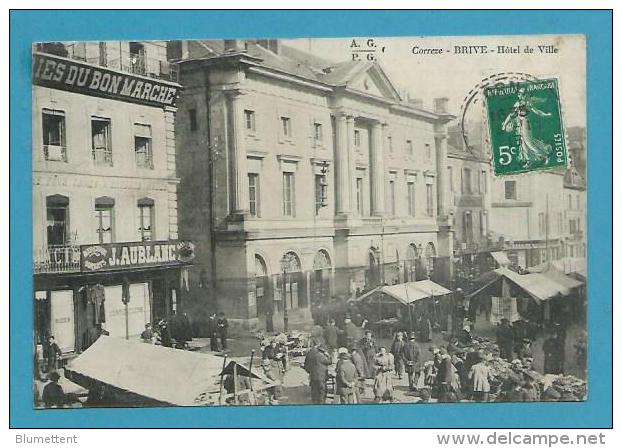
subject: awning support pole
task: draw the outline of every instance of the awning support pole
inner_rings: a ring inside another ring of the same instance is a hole
[[[222,406],[223,402],[223,390],[224,374],[224,370],[226,366],[227,355],[225,354],[223,358],[223,364],[220,377],[220,383],[219,398],[219,402]]]

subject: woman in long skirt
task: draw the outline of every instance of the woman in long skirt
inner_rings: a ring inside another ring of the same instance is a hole
[[[393,386],[392,373],[395,367],[393,355],[391,353],[387,353],[386,348],[381,347],[379,352],[375,358],[376,375],[374,381],[374,396],[376,402],[389,402],[393,401]]]

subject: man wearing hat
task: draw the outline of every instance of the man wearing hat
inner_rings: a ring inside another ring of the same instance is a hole
[[[406,372],[408,376],[409,388],[412,391],[416,389],[417,379],[421,369],[421,366],[419,361],[421,352],[416,340],[414,331],[409,336],[409,340],[405,342],[402,351],[402,357],[404,361]]]
[[[328,374],[328,367],[331,363],[330,358],[325,348],[321,345],[316,345],[309,350],[306,356],[304,364],[304,368],[309,375],[309,379],[311,391],[312,402],[315,404],[324,404],[326,400],[326,381]]]
[[[360,336],[360,329],[354,324],[350,318],[346,318],[344,322],[344,332],[347,344],[353,344]]]
[[[375,376],[374,368],[375,364],[375,358],[378,351],[376,345],[372,332],[369,330],[365,330],[365,335],[359,342],[359,347],[363,356],[365,357],[367,366],[366,378],[374,378]]]
[[[50,408],[63,407],[68,401],[66,396],[62,388],[58,383],[61,376],[56,371],[52,371],[49,375],[50,382],[44,387],[42,394],[42,398],[44,403],[46,407]]]
[[[403,351],[405,343],[403,334],[400,330],[396,334],[390,350],[390,353],[394,356],[395,370],[400,381],[402,378],[404,367]]]
[[[367,369],[367,365],[365,357],[361,353],[359,349],[353,344],[350,348],[351,360],[354,365],[356,369],[358,380],[358,388],[356,388],[355,393],[357,402],[361,402],[361,397],[365,395],[365,381]]]
[[[358,385],[358,377],[356,368],[350,358],[348,351],[345,347],[338,348],[338,354],[339,360],[336,367],[336,392],[339,398],[339,403],[344,404],[353,404],[357,402],[356,397],[356,389]]]

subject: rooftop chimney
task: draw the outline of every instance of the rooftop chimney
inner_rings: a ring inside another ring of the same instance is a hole
[[[449,99],[445,97],[441,97],[439,98],[435,98],[434,101],[434,112],[438,114],[448,114],[448,105]]]
[[[239,40],[224,40],[224,51],[227,52],[237,52],[244,51],[245,47],[243,41]]]

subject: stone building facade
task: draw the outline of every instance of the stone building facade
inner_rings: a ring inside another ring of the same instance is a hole
[[[136,337],[154,317],[164,317],[172,312],[180,292],[181,264],[174,253],[178,250],[176,149],[175,144],[175,100],[181,86],[171,81],[165,42],[44,43],[35,47],[33,55],[32,148],[33,172],[33,267],[36,335],[39,343],[53,334],[64,352],[76,352],[88,347],[102,326],[114,336]],[[102,293],[94,294],[96,284]]]
[[[235,322],[248,326],[280,327],[284,311],[292,322],[310,324],[314,306],[346,299],[382,283],[390,284],[430,276],[441,283],[448,283],[453,240],[445,195],[437,195],[445,186],[447,151],[446,123],[452,118],[446,109],[446,100],[437,99],[433,111],[402,100],[385,72],[377,63],[347,62],[335,64],[285,46],[277,41],[205,41],[175,43],[183,92],[180,101],[176,129],[180,178],[180,236],[196,240],[201,249],[190,280],[199,286],[196,300],[207,309],[224,311]]]

